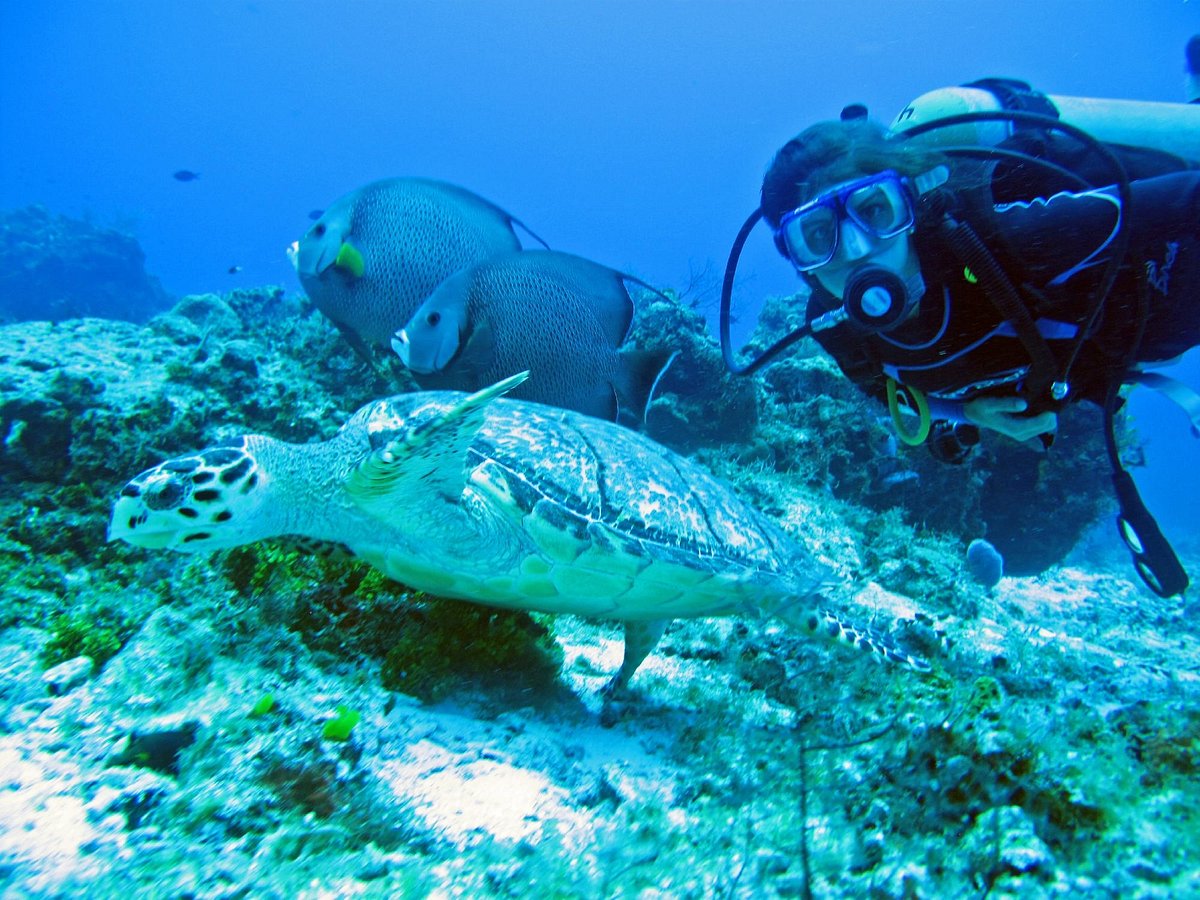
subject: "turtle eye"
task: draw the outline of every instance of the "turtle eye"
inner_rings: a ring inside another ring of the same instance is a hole
[[[428,314],[426,318],[427,324],[432,327],[436,327],[439,323],[441,319],[440,312],[434,311]]]
[[[174,478],[167,478],[149,486],[145,492],[144,501],[149,509],[159,511],[173,509],[181,503],[185,496],[185,492],[180,482]]]

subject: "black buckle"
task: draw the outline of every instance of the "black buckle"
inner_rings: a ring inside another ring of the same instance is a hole
[[[1028,112],[1059,119],[1059,112],[1050,99],[1043,93],[1032,88],[1028,83],[1015,79],[996,77],[988,77],[968,83],[962,87],[986,90],[994,96],[1004,111]],[[1014,122],[1014,130],[1021,130],[1036,126]]]

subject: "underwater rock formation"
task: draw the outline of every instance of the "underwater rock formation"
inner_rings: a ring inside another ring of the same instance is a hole
[[[165,309],[171,301],[158,279],[145,273],[145,256],[135,237],[62,215],[53,215],[41,205],[0,213],[0,321],[46,320],[55,322],[87,316],[143,322]]]
[[[720,367],[686,369],[658,402],[704,461],[841,575],[858,581],[857,605],[906,622],[939,669],[920,679],[828,653],[804,637],[750,617],[676,622],[612,721],[600,720],[596,692],[620,660],[614,627],[567,616],[518,618],[413,593],[369,568],[304,545],[263,545],[195,559],[104,543],[111,496],[127,474],[184,450],[252,429],[302,441],[326,439],[352,410],[404,383],[364,366],[320,315],[277,289],[188,297],[144,327],[97,319],[0,325],[0,821],[0,894],[18,896],[299,896],[318,888],[332,895],[595,896],[1193,896],[1200,892],[1197,659],[1196,616],[1137,585],[1122,548],[1114,566],[1053,567],[1038,578],[1006,578],[988,592],[964,571],[962,535],[980,535],[984,492],[972,471],[970,504],[949,480],[931,488],[924,453],[889,447],[886,427],[824,357],[793,355],[755,379],[727,382]],[[661,340],[695,341],[695,359],[716,348],[689,315],[665,306]],[[865,490],[872,480],[925,496],[903,508]],[[953,535],[917,523],[918,509],[954,523]]]

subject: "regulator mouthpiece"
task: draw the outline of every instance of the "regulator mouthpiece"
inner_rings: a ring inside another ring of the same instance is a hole
[[[894,271],[880,266],[868,265],[857,269],[847,281],[844,290],[845,311],[852,322],[863,329],[873,332],[886,332],[895,327],[909,315],[924,292],[924,283],[919,273],[906,280]]]

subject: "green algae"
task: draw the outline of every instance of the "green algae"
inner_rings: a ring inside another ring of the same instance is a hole
[[[101,607],[84,614],[63,612],[54,615],[48,624],[49,636],[40,653],[42,664],[48,668],[61,662],[83,656],[92,658],[95,669],[101,669],[106,662],[118,653],[124,644],[136,630],[138,624],[117,610]]]
[[[502,682],[511,689],[544,690],[552,684],[562,664],[562,653],[543,617],[520,611],[500,610],[459,602],[426,597],[419,607],[410,611],[405,629],[385,655],[381,671],[382,685],[432,703],[472,682]]]
[[[343,704],[339,704],[336,708],[336,714],[326,721],[322,729],[322,737],[327,740],[340,741],[348,741],[355,726],[359,723],[362,714]]]

